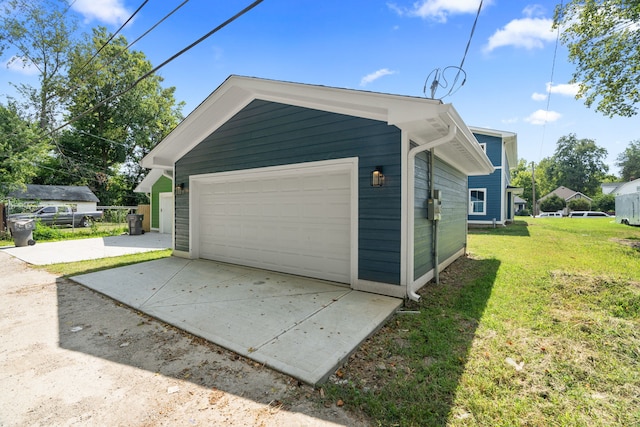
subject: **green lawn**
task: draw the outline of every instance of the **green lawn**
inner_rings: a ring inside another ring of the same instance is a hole
[[[442,274],[440,285],[430,283],[421,290],[421,301],[409,308],[420,313],[399,314],[356,352],[334,382],[323,389],[327,401],[342,400],[347,408],[367,414],[376,426],[640,426],[640,250],[640,229],[616,224],[610,219],[528,218],[506,228],[471,230],[469,237],[469,257],[459,260]]]

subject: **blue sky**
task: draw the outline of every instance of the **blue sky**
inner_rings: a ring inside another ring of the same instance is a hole
[[[162,69],[165,86],[175,86],[177,99],[186,102],[185,115],[189,113],[231,74],[422,97],[426,79],[433,70],[460,65],[480,1],[476,0],[265,0],[260,5]],[[583,101],[574,99],[575,87],[569,84],[573,69],[564,46],[559,45],[554,66],[556,34],[550,27],[556,1],[485,0],[465,62],[466,83],[442,101],[453,104],[468,125],[510,131],[518,134],[518,156],[531,162],[553,155],[558,138],[573,132],[580,138],[594,139],[598,145],[607,149],[610,172],[617,174],[616,157],[633,141],[638,139],[639,118],[608,118],[583,105]],[[135,45],[134,49],[142,51],[156,66],[248,5],[252,0],[190,0],[183,8]],[[142,2],[130,0],[76,0],[72,7],[80,16],[84,32],[97,25],[104,25],[114,32]],[[131,42],[183,0],[151,0],[122,32]],[[8,69],[0,67],[0,92],[14,93],[8,84],[33,81],[24,69]],[[436,99],[444,96],[449,88],[436,91]],[[451,82],[456,73],[451,69],[445,75]]]

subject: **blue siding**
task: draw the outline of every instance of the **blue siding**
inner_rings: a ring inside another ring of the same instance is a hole
[[[466,246],[467,210],[467,176],[463,174],[436,157],[434,168],[434,188],[440,190],[442,205],[442,212],[441,219],[438,223],[438,249],[440,262],[450,257]],[[416,158],[415,172],[416,176],[415,184],[414,225],[414,281],[434,268],[433,259],[433,222],[426,218],[426,206],[430,191],[428,182],[429,166],[428,157],[430,153],[420,153]]]
[[[495,218],[498,222],[501,218],[500,216],[502,203],[502,197],[504,190],[501,185],[501,180],[502,172],[499,168],[489,175],[469,177],[469,189],[485,188],[487,192],[485,201],[486,205],[486,215],[469,215],[468,220],[486,220],[490,221]]]
[[[480,134],[473,133],[478,142],[486,144],[486,153],[492,164],[496,167],[502,166],[503,156],[502,138],[494,136],[491,136]]]
[[[395,284],[400,284],[401,180],[401,133],[399,129],[382,122],[265,101],[255,100],[205,139],[175,164],[176,182],[188,183],[189,176],[202,174],[352,157],[359,157],[359,279]],[[176,250],[189,251],[189,216],[188,195],[176,196]],[[385,187],[375,188],[370,186],[370,173],[378,165],[384,166]]]

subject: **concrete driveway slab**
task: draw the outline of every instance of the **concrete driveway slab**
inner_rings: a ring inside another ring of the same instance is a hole
[[[358,345],[386,321],[402,305],[402,300],[353,290],[345,286],[319,280],[205,260],[189,260],[172,257],[74,277],[73,280],[159,319],[310,384],[321,383],[356,349]]]
[[[139,235],[125,235],[96,238],[39,243],[33,246],[0,248],[2,251],[33,265],[43,265],[96,259],[164,249],[172,247],[172,238],[170,234],[150,233]]]

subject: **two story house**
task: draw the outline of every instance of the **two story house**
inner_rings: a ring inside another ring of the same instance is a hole
[[[517,151],[517,134],[510,132],[474,127],[470,127],[470,129],[495,168],[494,172],[488,175],[474,176],[468,176],[468,222],[469,226],[504,225],[514,220],[515,211],[515,196],[522,193],[523,189],[511,186],[511,180],[510,171],[516,167],[518,162]]]

